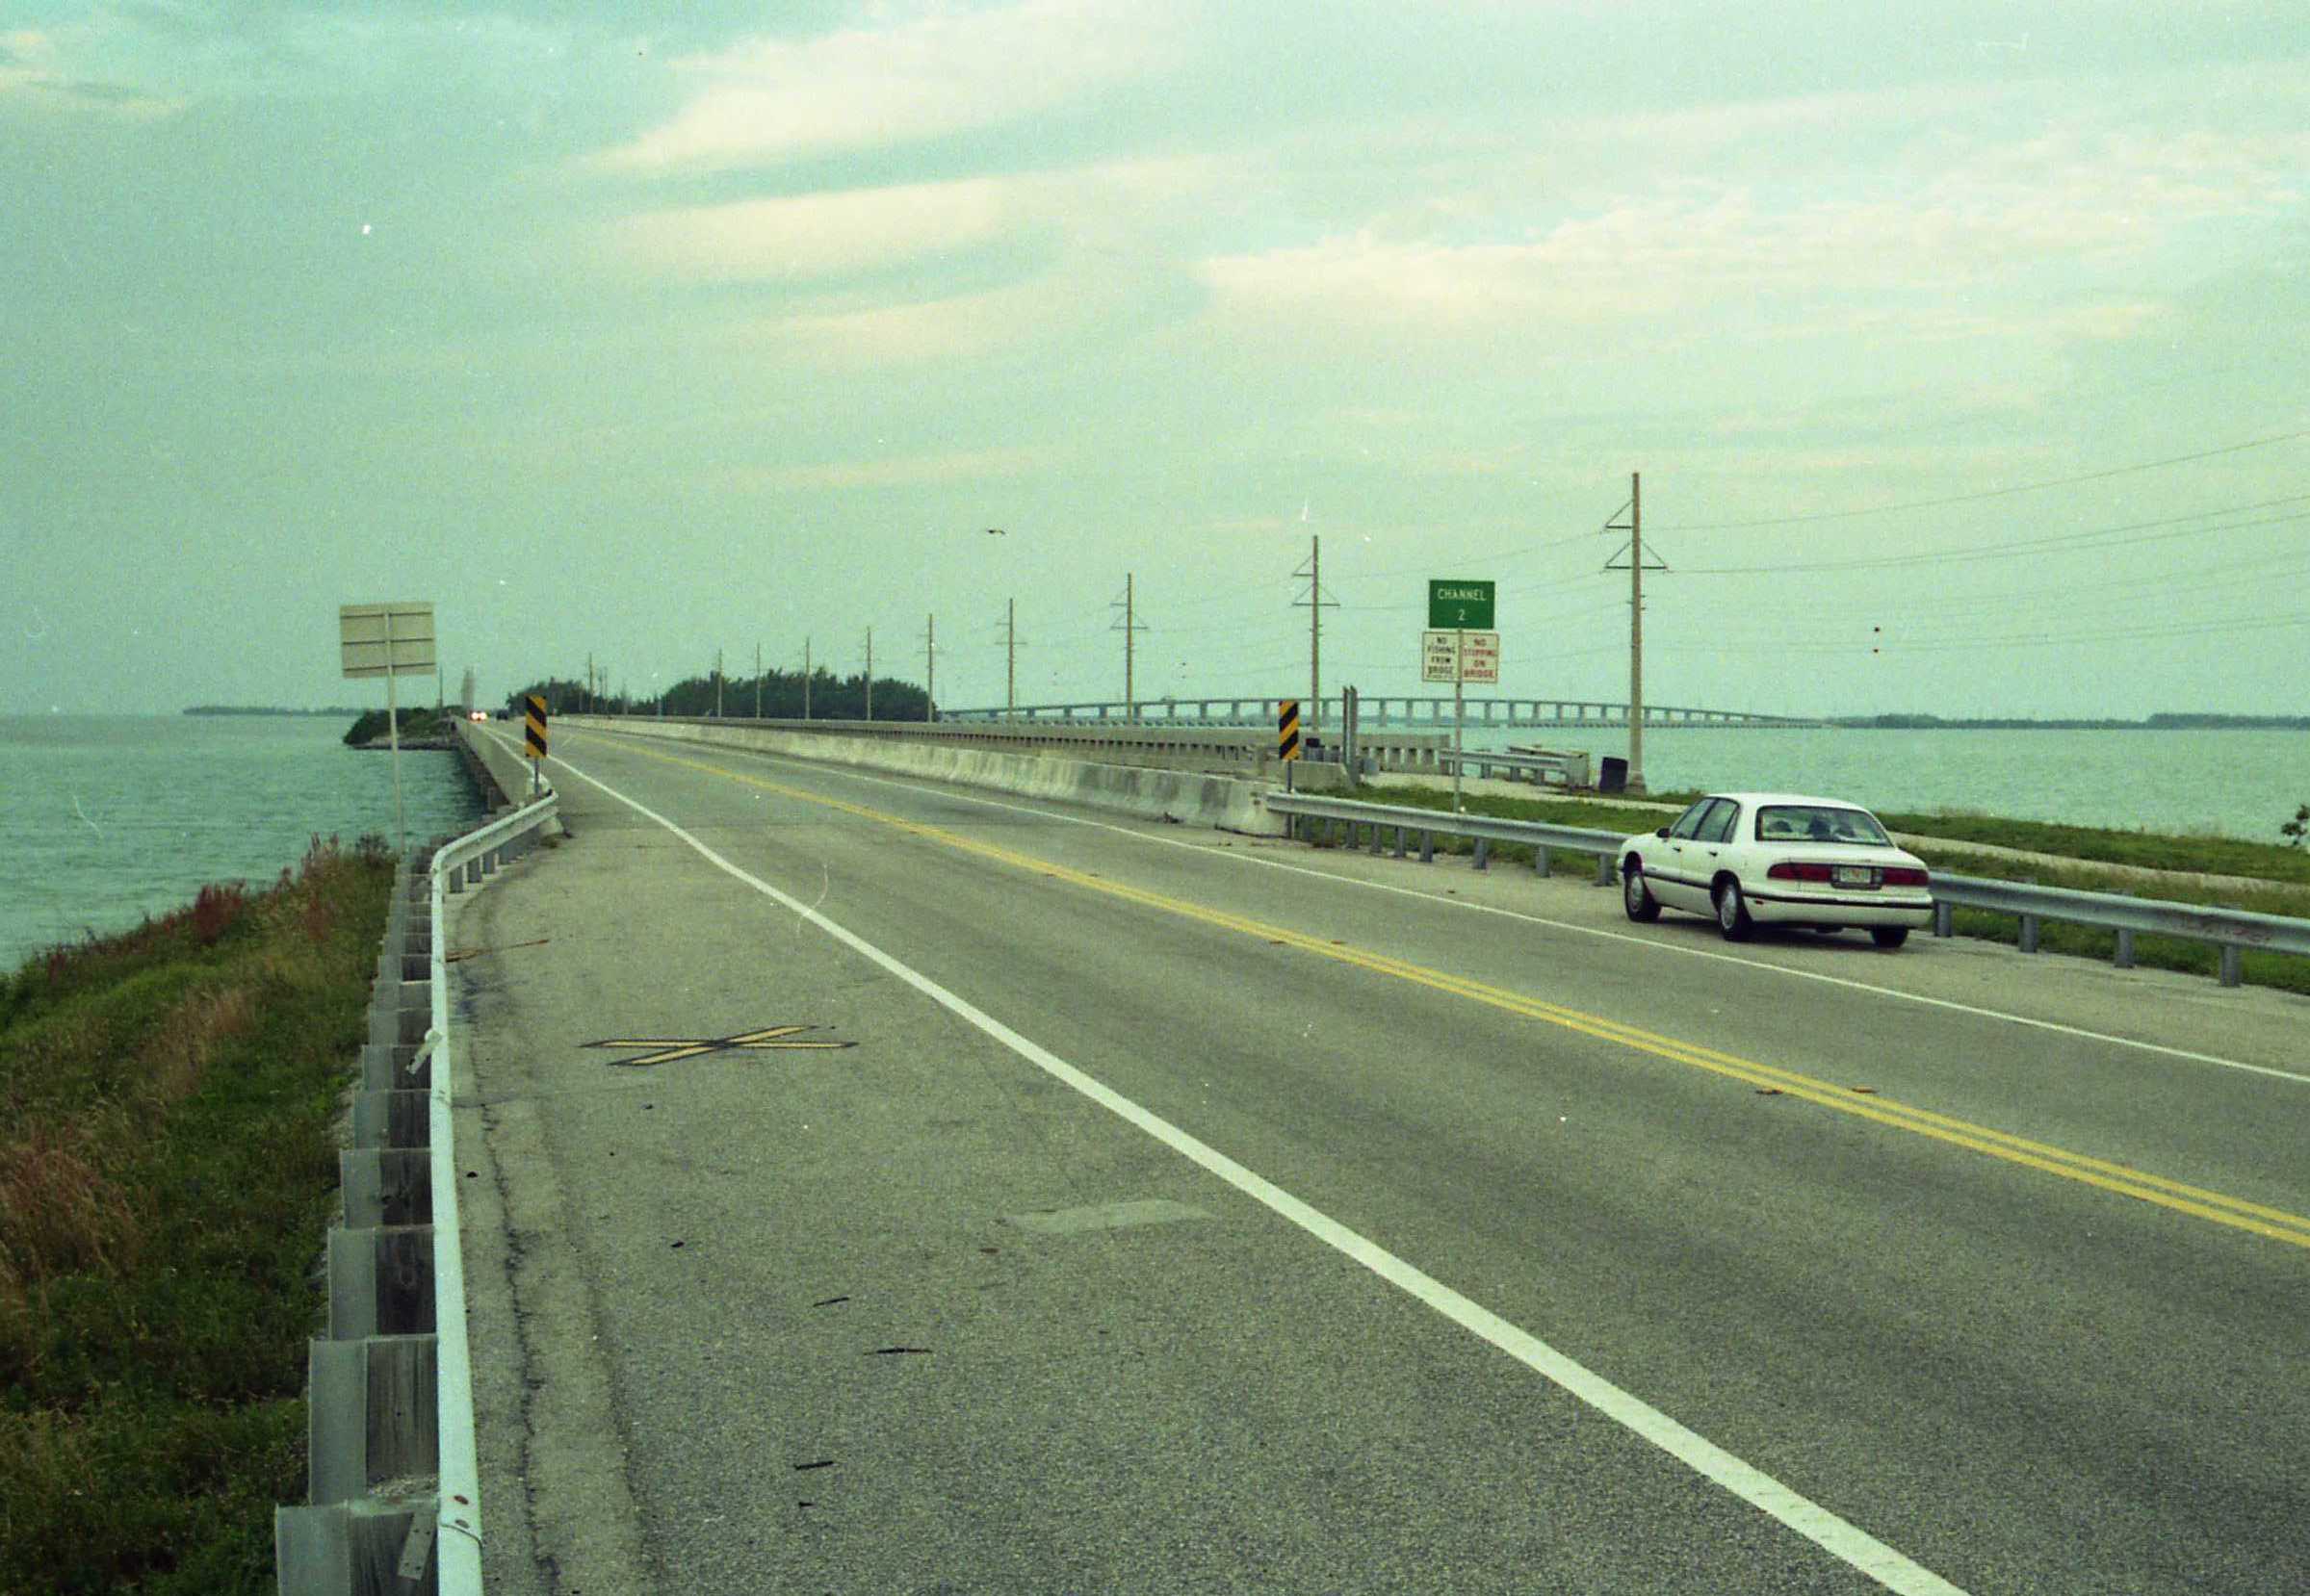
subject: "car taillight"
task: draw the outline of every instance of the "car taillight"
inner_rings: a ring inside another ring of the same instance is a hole
[[[1929,873],[1925,869],[1907,867],[1886,867],[1882,873],[1882,883],[1887,886],[1921,888],[1928,886],[1930,880]]]
[[[1831,880],[1831,868],[1828,863],[1782,861],[1773,864],[1767,871],[1768,879],[1788,880],[1826,883]]]

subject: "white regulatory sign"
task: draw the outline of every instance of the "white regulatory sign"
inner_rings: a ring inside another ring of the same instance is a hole
[[[1421,660],[1423,682],[1450,683],[1456,681],[1496,684],[1499,679],[1500,634],[1495,631],[1425,631],[1422,634]],[[1460,647],[1465,639],[1465,654]]]
[[[431,602],[340,605],[342,673],[347,679],[406,674],[431,674],[436,668],[434,615]]]

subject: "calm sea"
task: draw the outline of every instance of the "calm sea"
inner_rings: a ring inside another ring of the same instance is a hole
[[[1646,728],[1643,772],[1649,789],[1667,791],[1700,788],[1791,790],[1845,797],[1873,809],[1904,812],[1969,811],[2009,817],[2177,834],[2207,833],[2278,844],[2280,825],[2310,798],[2310,733],[2300,731],[1689,729]],[[1518,745],[1626,757],[1626,730],[1495,732],[1469,726],[1468,747]]]
[[[186,902],[206,883],[239,880],[262,887],[301,856],[313,836],[336,836],[349,845],[366,832],[392,839],[395,817],[390,756],[350,750],[340,743],[350,717],[152,717],[0,716],[0,969],[11,970],[37,952],[85,936],[126,929]],[[407,832],[412,842],[470,827],[482,810],[453,753],[406,751],[401,757]]]
[[[187,901],[208,881],[268,882],[301,854],[312,836],[391,835],[394,808],[388,757],[344,749],[340,717],[0,717],[0,968],[85,933],[122,930]],[[1654,790],[1755,786],[1831,793],[1892,811],[1969,810],[2015,817],[2280,841],[2277,827],[2310,797],[2310,733],[2226,731],[1934,731],[1648,729],[1644,774]],[[450,753],[402,754],[408,834],[414,840],[462,829],[480,817],[480,805]],[[1553,749],[1625,756],[1625,731],[1471,731],[1470,747],[1533,742]]]

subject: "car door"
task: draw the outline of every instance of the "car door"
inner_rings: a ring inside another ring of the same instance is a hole
[[[1693,879],[1702,861],[1698,836],[1728,801],[1710,797],[1695,803],[1671,828],[1666,838],[1659,839],[1655,856],[1647,858],[1646,877],[1655,897],[1664,904],[1693,912],[1709,912],[1705,875]]]
[[[1703,818],[1693,839],[1686,843],[1685,875],[1694,883],[1702,904],[1713,908],[1711,885],[1722,869],[1733,868],[1737,874],[1736,842],[1742,808],[1730,799],[1720,799],[1708,815]]]

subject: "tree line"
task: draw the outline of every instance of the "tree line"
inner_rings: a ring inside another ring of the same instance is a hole
[[[527,684],[507,697],[506,712],[518,718],[529,694],[543,694],[549,716],[586,713],[705,717],[716,714],[716,683],[712,673],[684,679],[656,695],[635,695],[625,692],[589,694],[584,681],[552,677]],[[805,719],[805,678],[802,672],[771,669],[757,676],[724,676],[719,686],[719,713],[725,718],[752,718],[758,702],[763,718]],[[863,672],[841,678],[820,667],[809,674],[807,719],[868,720],[867,682]],[[929,719],[929,697],[921,685],[898,679],[877,676],[872,682],[871,720],[921,721]]]

